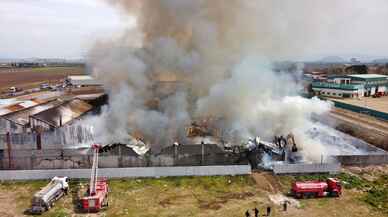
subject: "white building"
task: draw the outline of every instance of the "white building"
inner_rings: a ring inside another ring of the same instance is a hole
[[[315,95],[319,95],[331,97],[348,98],[360,98],[364,96],[364,87],[361,85],[347,84],[343,84],[323,82],[314,82],[312,88],[315,94]]]
[[[388,95],[388,76],[375,74],[357,74],[355,75],[335,76],[329,77],[326,82],[312,82],[312,88],[315,95],[319,95],[332,97],[349,98],[358,98],[377,95],[381,96],[384,95]]]
[[[98,81],[91,76],[87,75],[82,75],[78,76],[68,76],[65,82],[66,82],[67,85],[78,86],[101,86],[102,84],[102,83]]]

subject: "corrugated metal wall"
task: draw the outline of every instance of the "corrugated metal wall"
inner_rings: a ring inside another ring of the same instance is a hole
[[[41,140],[41,144],[43,148],[72,146],[75,146],[79,144],[88,144],[92,142],[94,138],[91,128],[89,128],[78,126],[68,126],[66,127],[59,128],[52,131],[48,131],[40,133]],[[10,141],[13,146],[22,148],[31,149],[35,149],[37,146],[37,137],[40,135],[37,133],[23,133],[21,134],[10,134]],[[6,135],[2,134],[0,137],[0,149],[4,149],[6,146]]]

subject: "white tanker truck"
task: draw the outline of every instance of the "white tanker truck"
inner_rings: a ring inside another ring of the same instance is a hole
[[[55,177],[50,181],[51,182],[38,192],[34,194],[32,201],[32,207],[28,210],[32,214],[41,214],[46,211],[50,209],[53,205],[55,201],[59,200],[64,194],[67,194],[69,188],[68,181],[68,177]]]

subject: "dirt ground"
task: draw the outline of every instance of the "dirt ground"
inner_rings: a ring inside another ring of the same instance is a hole
[[[339,198],[329,198],[311,199],[294,201],[288,208],[287,212],[282,211],[281,200],[287,199],[286,194],[294,177],[286,176],[275,176],[267,172],[257,172],[249,176],[196,177],[186,177],[151,179],[110,180],[109,208],[97,214],[84,214],[77,212],[77,196],[85,183],[73,181],[71,185],[71,193],[60,201],[48,212],[41,216],[50,216],[56,217],[73,216],[102,216],[117,217],[121,216],[138,217],[170,217],[193,216],[204,217],[208,216],[223,217],[243,217],[246,210],[253,214],[252,208],[258,207],[262,217],[268,205],[272,207],[272,217],[298,217],[302,216],[311,217],[328,217],[332,216],[347,217],[364,217],[368,216],[377,217],[388,216],[388,214],[374,208],[361,200],[365,192],[355,189],[345,189],[343,195]],[[0,216],[24,216],[23,211],[29,207],[29,201],[33,193],[45,185],[47,181],[35,181],[33,182],[6,182],[0,183]],[[388,171],[388,167],[372,167],[363,169],[355,168],[347,168],[348,172],[357,175],[364,175],[369,172],[374,178]]]
[[[80,75],[85,74],[85,69],[82,67],[44,67],[42,68],[28,68],[6,69],[0,69],[0,92],[4,91],[8,87],[14,86],[19,88],[28,89],[36,87],[41,83],[54,83],[64,78],[69,75]]]
[[[357,106],[364,107],[379,111],[383,112],[388,113],[388,96],[384,96],[379,98],[368,97],[364,97],[360,99],[333,99],[333,100],[346,103]]]

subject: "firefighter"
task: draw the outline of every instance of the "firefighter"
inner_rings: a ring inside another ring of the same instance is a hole
[[[286,199],[283,204],[283,211],[287,212],[285,211],[287,211],[287,207],[288,203],[287,205],[288,201]]]
[[[248,210],[245,212],[245,216],[247,217],[250,217],[250,214]]]
[[[281,149],[281,144],[280,140],[281,142],[280,137],[276,136],[275,135],[274,141],[275,139],[275,143],[279,149],[280,147]]]
[[[271,212],[271,207],[269,205],[267,208],[267,216],[270,216]]]
[[[259,217],[259,211],[256,206],[253,210],[255,215],[255,217]]]

